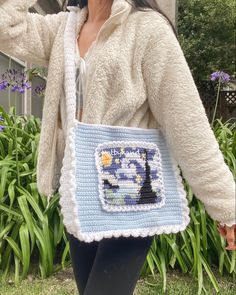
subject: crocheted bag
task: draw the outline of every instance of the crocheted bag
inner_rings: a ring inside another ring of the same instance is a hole
[[[65,226],[68,231],[80,240],[88,242],[105,238],[124,236],[145,236],[166,233],[175,233],[185,229],[189,222],[189,209],[179,169],[168,148],[165,138],[160,129],[151,129],[95,124],[90,124],[78,121],[75,116],[76,110],[75,79],[75,67],[73,58],[75,50],[73,39],[75,32],[71,31],[75,19],[72,12],[67,24],[65,34],[65,73],[67,120],[67,133],[65,150],[61,172],[59,194],[60,192],[60,203]]]

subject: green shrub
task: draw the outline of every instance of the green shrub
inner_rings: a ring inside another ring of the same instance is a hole
[[[11,108],[8,115],[0,106],[0,114],[4,121],[0,122],[5,128],[0,133],[0,267],[4,272],[3,278],[5,278],[9,271],[12,264],[14,265],[15,275],[15,281],[25,278],[29,271],[30,263],[34,259],[38,264],[41,277],[44,278],[48,276],[56,270],[54,263],[60,259],[62,267],[67,262],[66,259],[69,253],[69,248],[58,204],[59,198],[58,192],[49,203],[47,198],[40,195],[37,190],[36,181],[36,165],[38,150],[37,150],[40,134],[40,120],[32,116],[15,116],[15,108]]]
[[[152,272],[154,275],[154,270],[157,268],[163,280],[163,291],[166,291],[166,273],[168,267],[181,269],[183,273],[189,272],[198,280],[199,294],[203,291],[206,292],[204,285],[204,274],[208,275],[216,291],[219,292],[219,285],[211,269],[218,269],[219,275],[227,274],[231,275],[235,280],[236,270],[236,251],[229,251],[225,250],[226,242],[219,234],[217,228],[217,222],[211,219],[206,211],[202,202],[196,198],[187,182],[184,178],[183,181],[187,193],[190,210],[191,221],[185,231],[174,234],[156,236],[145,263],[142,270],[142,274]],[[236,179],[236,122],[232,123],[228,120],[223,124],[221,119],[216,119],[213,123],[213,129],[226,163]]]
[[[39,195],[36,185],[36,170],[37,150],[40,133],[40,120],[31,116],[15,116],[13,107],[8,115],[0,106],[0,114],[4,120],[1,124],[6,127],[0,133],[0,263],[0,269],[4,270],[4,279],[10,270],[10,265],[14,267],[16,282],[25,277],[30,269],[30,265],[33,261],[37,262],[41,277],[45,278],[58,269],[55,265],[55,261],[59,258],[62,268],[69,263],[69,246],[66,236],[58,203],[59,199],[58,193],[48,201],[48,199]],[[154,273],[158,269],[163,281],[163,292],[166,288],[166,273],[169,267],[181,269],[184,273],[189,272],[198,280],[199,294],[204,289],[204,273],[208,275],[216,291],[219,291],[218,283],[212,271],[216,267],[222,276],[224,272],[235,277],[236,271],[236,251],[225,251],[226,241],[218,234],[216,222],[210,218],[201,202],[193,194],[189,185],[183,180],[184,185],[187,192],[191,218],[190,224],[185,231],[174,234],[156,236],[142,269],[142,274]],[[213,128],[226,162],[236,177],[235,157],[236,153],[236,123],[227,122],[223,124],[218,118]]]

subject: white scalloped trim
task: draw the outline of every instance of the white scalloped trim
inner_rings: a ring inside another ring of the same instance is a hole
[[[99,241],[103,239],[104,238],[110,238],[117,237],[115,238],[122,237],[144,237],[163,234],[177,233],[184,230],[187,227],[188,223],[186,224],[177,225],[171,226],[165,226],[153,227],[145,228],[122,230],[110,231],[112,230],[106,231],[102,231],[94,233],[85,233],[84,232],[82,241],[88,242]],[[77,237],[77,234],[73,236]]]
[[[76,180],[75,182],[76,167],[74,135],[76,103],[75,64],[75,45],[77,16],[77,10],[74,10],[69,14],[64,34],[65,80],[66,108],[67,124],[67,128],[64,157],[62,163],[59,192],[60,196],[59,203],[61,207],[61,211],[63,216],[63,222],[68,232],[74,235],[79,239],[83,240],[83,237],[80,232],[80,227],[77,204],[75,196],[76,190]],[[81,26],[86,18],[87,11],[85,6],[80,13],[79,27]]]
[[[156,208],[160,208],[165,205],[165,200],[166,200],[164,184],[163,177],[162,163],[161,154],[157,145],[154,143],[142,141],[131,141],[110,141],[98,144],[95,150],[94,154],[95,158],[95,162],[98,172],[98,181],[99,197],[102,207],[106,211],[116,212],[137,211],[150,210]],[[158,156],[158,159],[160,162],[158,166],[159,170],[158,174],[161,182],[160,186],[161,194],[162,201],[157,203],[148,204],[126,205],[115,205],[109,204],[105,202],[105,198],[102,179],[101,175],[102,173],[100,162],[99,152],[104,148],[117,147],[117,146],[125,148],[126,147],[144,147],[152,149],[155,149]],[[127,126],[126,129],[130,129]]]
[[[186,192],[182,183],[182,179],[180,175],[180,171],[174,158],[172,158],[172,164],[175,175],[178,181],[178,191],[180,195],[182,204],[182,213],[183,221],[181,225],[163,226],[145,228],[122,230],[106,231],[102,231],[94,233],[82,233],[81,230],[79,220],[77,203],[75,198],[76,188],[75,173],[76,164],[74,143],[74,132],[78,122],[75,118],[75,114],[76,108],[75,104],[76,100],[75,71],[74,57],[75,51],[75,42],[74,42],[76,35],[75,30],[77,18],[76,12],[71,12],[68,18],[65,30],[64,39],[65,69],[66,110],[67,118],[67,132],[65,146],[65,150],[61,172],[59,192],[60,194],[59,204],[60,204],[63,217],[63,222],[68,232],[80,240],[87,242],[98,241],[104,238],[120,237],[121,236],[126,237],[130,236],[137,237],[144,237],[159,234],[163,234],[176,233],[185,229],[190,220],[189,215],[189,209],[186,197]],[[86,12],[83,8],[80,14],[80,25],[82,24],[86,16]],[[132,127],[127,127],[132,129]]]

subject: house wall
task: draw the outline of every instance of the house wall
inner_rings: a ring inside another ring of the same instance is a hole
[[[163,10],[168,16],[176,27],[177,15],[177,1],[175,0],[157,0],[157,2]]]

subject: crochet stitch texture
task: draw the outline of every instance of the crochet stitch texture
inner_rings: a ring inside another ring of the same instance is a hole
[[[160,129],[143,128],[97,124],[88,124],[77,120],[75,115],[76,111],[76,66],[74,62],[75,48],[74,37],[75,32],[70,30],[76,20],[76,14],[71,12],[66,27],[64,37],[65,71],[67,126],[66,144],[61,173],[59,190],[61,211],[63,215],[63,221],[67,231],[79,239],[87,242],[98,241],[104,238],[127,236],[144,236],[165,233],[177,232],[185,229],[190,220],[186,196],[179,170],[166,145],[166,141]],[[116,159],[112,155],[115,150],[121,153]],[[102,154],[105,150],[111,153],[108,161],[108,154]],[[141,183],[132,177],[139,175]],[[117,166],[116,160],[120,161]]]
[[[166,19],[158,12],[150,10],[144,12],[136,11],[131,11],[131,6],[124,0],[113,0],[111,16],[102,29],[91,55],[91,66],[87,74],[89,83],[85,93],[86,98],[83,113],[83,122],[101,124],[148,128],[162,128],[170,148],[194,194],[204,203],[206,209],[212,218],[224,224],[231,225],[236,223],[235,208],[235,181],[231,172],[225,162],[217,141],[211,128],[204,108],[190,70],[179,43]],[[40,65],[48,66],[48,77],[43,114],[37,166],[37,185],[40,193],[50,197],[58,187],[61,166],[65,147],[66,127],[65,99],[62,89],[64,81],[64,50],[63,37],[67,18],[70,12],[61,12],[57,14],[44,16],[28,12],[28,8],[35,4],[37,0],[0,0],[0,50],[24,60]],[[71,32],[77,35],[87,16],[87,6],[82,9],[75,8],[77,15],[77,22]],[[58,126],[59,106],[61,110],[63,130]]]

